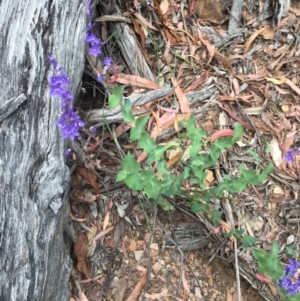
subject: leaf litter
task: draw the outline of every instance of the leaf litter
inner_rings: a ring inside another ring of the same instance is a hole
[[[137,70],[131,75],[126,66],[132,62],[122,60],[111,40],[106,45],[112,53],[118,72],[111,77],[110,85],[125,84],[124,96],[170,87],[176,89],[168,95],[144,105],[135,106],[134,110],[151,116],[147,128],[153,138],[160,143],[178,143],[175,135],[183,129],[179,121],[195,114],[199,126],[203,128],[212,141],[219,138],[232,135],[232,126],[238,121],[246,131],[240,144],[224,153],[214,171],[210,170],[206,185],[213,185],[224,168],[229,175],[237,172],[239,162],[246,166],[253,166],[255,158],[248,153],[254,153],[260,164],[272,161],[276,167],[266,182],[256,187],[248,187],[238,195],[234,196],[226,208],[224,200],[210,200],[213,206],[223,212],[220,227],[214,227],[210,216],[192,215],[183,199],[172,200],[176,209],[169,214],[151,209],[141,196],[128,190],[124,185],[114,182],[122,160],[121,151],[131,150],[138,163],[144,161],[147,155],[129,141],[128,131],[131,127],[130,123],[106,121],[111,130],[104,126],[98,127],[96,133],[86,130],[77,142],[81,153],[77,152],[68,163],[76,167],[73,173],[70,198],[71,218],[76,266],[72,272],[71,283],[74,300],[137,300],[142,297],[146,300],[235,300],[237,296],[237,284],[234,277],[229,278],[228,274],[233,273],[230,261],[234,252],[232,237],[224,244],[222,232],[230,233],[231,227],[244,228],[246,234],[256,237],[262,250],[269,251],[273,242],[277,242],[282,250],[281,255],[283,263],[288,257],[283,247],[292,243],[299,249],[298,229],[300,209],[297,203],[299,199],[299,155],[293,163],[286,161],[285,156],[289,149],[299,146],[300,91],[299,74],[299,15],[300,8],[293,2],[288,15],[276,26],[270,27],[270,20],[266,20],[256,6],[251,10],[245,5],[241,21],[247,24],[242,31],[228,34],[226,20],[229,16],[223,2],[198,0],[192,0],[186,8],[180,1],[154,0],[152,6],[144,7],[137,1],[129,2],[120,10],[123,15],[131,20],[129,27],[136,42],[130,51],[136,52],[138,45],[154,76],[149,78]],[[211,241],[201,249],[183,253],[168,244],[168,239],[180,224],[191,224],[194,222],[205,229]],[[254,259],[247,249],[239,245],[240,273],[267,300],[277,300],[279,293],[272,283],[264,275],[257,273]],[[111,89],[94,83],[89,77],[85,77],[83,83],[86,93],[81,95],[83,111],[106,108],[105,89]],[[169,157],[168,168],[176,172],[176,164],[183,154],[179,146],[177,152]],[[255,293],[244,293],[243,300],[260,300]],[[216,259],[209,261],[217,251],[224,260]],[[242,292],[248,290],[245,282],[242,286]],[[78,159],[83,157],[85,162],[78,163]],[[225,122],[220,122],[225,111]],[[101,18],[103,26],[108,22]],[[144,64],[139,57],[138,64]],[[105,36],[110,32],[102,31]],[[144,108],[151,110],[145,113]]]

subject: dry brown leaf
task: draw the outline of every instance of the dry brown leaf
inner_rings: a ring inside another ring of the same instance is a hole
[[[109,222],[110,215],[110,211],[108,211],[105,216],[104,218],[103,225],[103,230],[106,230],[107,226]]]
[[[118,75],[117,82],[123,84],[136,86],[138,87],[142,87],[155,90],[158,89],[160,89],[160,86],[154,82],[153,82],[150,80],[134,75],[126,74],[122,73],[118,73]]]
[[[186,279],[185,276],[184,269],[182,269],[182,283],[185,290],[189,295],[191,292]]]
[[[71,219],[76,221],[79,222],[83,222],[89,219],[87,218],[79,218],[75,217],[72,213],[70,213],[70,217]]]
[[[164,289],[161,293],[155,293],[151,294],[145,293],[145,298],[148,298],[152,300],[157,300],[164,297],[168,294],[168,289]]]
[[[274,27],[270,28],[272,27],[267,27],[269,28],[265,28],[265,29],[261,34],[265,40],[269,40],[274,38],[274,36],[276,28]]]
[[[298,9],[294,7],[290,7],[289,9],[289,13],[290,12],[296,15],[296,16],[300,16],[300,9]]]
[[[206,82],[208,78],[209,74],[209,72],[208,70],[204,72],[198,77],[200,78],[195,79],[191,84],[184,89],[184,93],[191,92],[189,91],[194,91],[198,86]]]
[[[174,164],[179,161],[183,154],[183,152],[180,152],[178,153],[168,160],[166,164],[167,168],[169,168]]]
[[[164,15],[168,11],[169,7],[169,1],[167,0],[163,0],[160,4],[161,13]]]
[[[152,29],[156,31],[157,31],[159,30],[155,27],[146,19],[140,14],[136,12],[133,15],[144,25],[145,25],[151,29]]]
[[[270,143],[271,153],[272,158],[274,162],[277,167],[281,166],[283,162],[282,155],[282,151],[280,149],[278,140],[274,138]]]
[[[287,79],[285,79],[285,83],[291,87],[299,96],[300,94],[300,88],[297,87],[291,80]]]
[[[184,116],[184,119],[188,119],[190,117],[191,113],[191,112],[188,100],[187,99],[184,92],[182,90],[178,84],[174,76],[172,75],[171,77],[172,85],[177,88],[175,88],[175,92],[178,99],[179,105],[181,111]]]
[[[80,165],[76,167],[75,171],[82,176],[85,180],[89,182],[93,188],[96,196],[97,196],[98,200],[100,200],[100,189],[98,185],[97,180],[98,180],[96,174],[92,171],[88,169],[85,165]]]
[[[244,49],[244,53],[247,53],[251,45],[258,35],[259,35],[268,27],[264,27],[258,30],[253,33],[245,44]]]
[[[80,298],[80,301],[89,301],[86,296],[82,291],[81,294],[79,298]]]
[[[74,252],[76,256],[77,260],[77,266],[78,270],[86,276],[86,278],[91,278],[90,271],[88,267],[87,261],[88,249],[88,239],[85,233],[79,233],[79,234],[74,245]]]
[[[97,240],[99,239],[114,229],[114,226],[112,226],[106,229],[107,230],[102,231],[95,236],[93,240],[93,245],[95,245]]]
[[[129,296],[126,300],[127,301],[133,301],[137,300],[140,295],[142,290],[146,283],[147,277],[147,273],[145,273],[135,287]]]

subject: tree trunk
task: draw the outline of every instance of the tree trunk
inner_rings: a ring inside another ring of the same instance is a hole
[[[0,26],[1,30],[0,49],[0,215],[0,301],[26,300],[63,301],[69,299],[69,277],[71,266],[68,240],[65,235],[65,227],[68,220],[68,196],[69,172],[64,163],[64,143],[56,123],[61,112],[59,99],[49,97],[48,79],[53,71],[48,61],[47,55],[54,55],[71,79],[74,93],[80,82],[83,69],[86,16],[85,1],[79,0],[66,1],[38,0],[1,0],[0,5]]]

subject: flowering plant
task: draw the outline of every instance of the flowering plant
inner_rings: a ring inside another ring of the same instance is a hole
[[[104,44],[104,42],[99,39],[93,32],[92,29],[95,25],[96,24],[91,21],[92,17],[91,0],[87,0],[87,13],[89,20],[88,24],[87,25],[87,31],[86,35],[85,42],[90,43],[89,54],[95,57],[96,59],[100,54],[101,56],[102,52],[101,48]],[[106,75],[106,73],[110,68],[115,74],[115,70],[114,68],[112,59],[109,57],[105,57],[103,61],[104,66],[103,71]],[[102,82],[104,81],[104,76],[100,74],[96,69],[97,75],[97,81],[101,83]]]
[[[64,138],[69,138],[73,141],[79,134],[79,128],[84,127],[84,122],[79,118],[78,114],[74,111],[73,102],[72,102],[74,97],[72,92],[66,86],[70,85],[70,81],[66,73],[62,72],[62,67],[58,65],[56,59],[52,56],[47,57],[54,68],[54,75],[51,76],[49,80],[50,88],[50,95],[55,96],[61,99],[62,112],[57,124],[61,129]]]
[[[284,157],[287,162],[293,162],[295,158],[296,155],[300,155],[300,147],[299,147],[295,150],[296,149],[292,149],[288,150]]]
[[[283,289],[286,293],[288,295],[295,295],[299,293],[300,291],[300,262],[296,262],[295,260],[291,259],[290,259],[288,264],[285,268],[285,272],[284,276],[281,277],[278,282],[278,286]]]

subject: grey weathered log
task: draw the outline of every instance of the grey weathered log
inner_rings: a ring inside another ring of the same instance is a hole
[[[56,125],[61,110],[59,100],[55,98],[50,98],[48,86],[48,78],[53,71],[46,56],[53,54],[69,76],[73,84],[73,93],[79,85],[83,69],[83,53],[86,19],[85,1],[79,0],[67,1],[31,0],[1,0],[0,5],[0,26],[1,30],[0,49],[0,104],[1,112],[0,135],[0,300],[7,301],[40,301],[61,301],[68,300],[70,294],[69,281],[71,262],[69,255],[69,244],[64,234],[66,222],[68,221],[68,200],[69,172],[64,163],[64,145],[60,131]]]
[[[98,123],[94,126],[101,126],[107,123],[119,122],[123,121],[123,116],[121,112],[121,107],[119,104],[117,107],[110,109],[97,109],[90,111],[81,113],[85,116],[85,121],[89,124],[93,124]],[[126,98],[130,100],[130,102],[132,107],[140,106],[163,97],[164,97],[174,90],[174,88],[162,88],[164,89],[154,90],[150,91],[144,94],[134,94]],[[146,110],[143,111],[133,112],[134,115],[139,115],[148,111]]]

